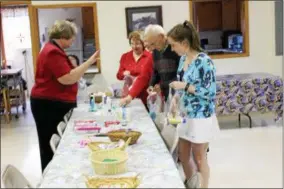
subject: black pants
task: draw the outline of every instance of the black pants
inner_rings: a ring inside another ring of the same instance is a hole
[[[57,125],[64,119],[64,115],[73,108],[76,107],[76,103],[66,103],[58,101],[47,100],[41,99],[31,98],[31,108],[34,119],[36,124],[39,143],[40,154],[42,171],[44,171],[45,168],[53,157],[53,153],[50,146],[50,142],[51,136],[55,133],[57,133]]]

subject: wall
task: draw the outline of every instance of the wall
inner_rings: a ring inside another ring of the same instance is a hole
[[[81,8],[69,8],[63,9],[59,8],[55,8],[53,9],[39,9],[38,12],[39,28],[40,40],[42,43],[42,35],[44,34],[46,35],[45,29],[46,27],[49,28],[53,25],[56,20],[64,20],[68,18],[75,18],[75,22],[77,26],[82,28],[83,24],[82,23],[82,17]]]
[[[156,5],[162,5],[163,9],[163,21],[165,30],[167,31],[176,24],[181,22],[189,18],[189,6],[187,1],[119,1],[115,2],[107,1],[98,1],[97,3],[99,31],[101,54],[102,74],[95,77],[95,82],[102,86],[107,86],[112,83],[117,81],[115,77],[119,64],[119,60],[122,53],[126,52],[129,48],[128,42],[126,36],[126,30],[125,7],[145,6]],[[221,59],[215,60],[218,74],[248,73],[251,72],[267,72],[282,76],[282,56],[275,57],[275,40],[274,17],[274,1],[249,1],[249,9],[250,55],[249,57],[239,58]],[[76,1],[58,1],[54,2],[50,1],[33,1],[32,4],[76,3]],[[77,3],[82,3],[84,1],[81,1]]]

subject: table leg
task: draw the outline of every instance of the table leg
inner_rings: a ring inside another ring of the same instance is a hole
[[[239,113],[238,115],[239,127],[240,129],[241,127],[241,114]]]
[[[7,90],[5,89],[3,89],[2,93],[3,97],[4,107],[4,112],[6,123],[9,124],[10,122],[10,114],[8,102],[9,99],[7,95]]]
[[[11,105],[10,94],[10,90],[8,86],[6,92],[7,106],[7,111],[9,114],[9,120],[11,120],[11,114],[12,116],[11,109]]]
[[[16,103],[17,101],[16,106],[16,116],[14,117],[18,118],[19,117],[19,113],[18,109],[20,101],[20,96],[17,96]],[[17,85],[16,80],[16,76],[14,73],[13,77],[14,85],[14,89],[16,89]]]
[[[245,113],[247,114],[243,114],[249,118],[249,127],[252,128],[252,120],[250,115],[248,114],[250,113]]]
[[[20,79],[19,87],[20,85],[20,91],[21,99],[21,103],[23,112],[25,112],[26,108],[26,98],[25,91],[24,90],[22,81]]]

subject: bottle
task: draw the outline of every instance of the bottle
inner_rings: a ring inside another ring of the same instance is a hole
[[[91,94],[90,97],[90,111],[92,112],[96,111],[96,108],[95,99],[93,94]]]
[[[123,126],[127,126],[127,121],[126,108],[124,107],[122,107],[122,118],[121,125]]]

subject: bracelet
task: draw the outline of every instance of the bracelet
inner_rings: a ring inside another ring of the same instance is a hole
[[[190,85],[191,84],[187,83],[185,88],[184,91],[187,92],[188,92],[188,89]]]

